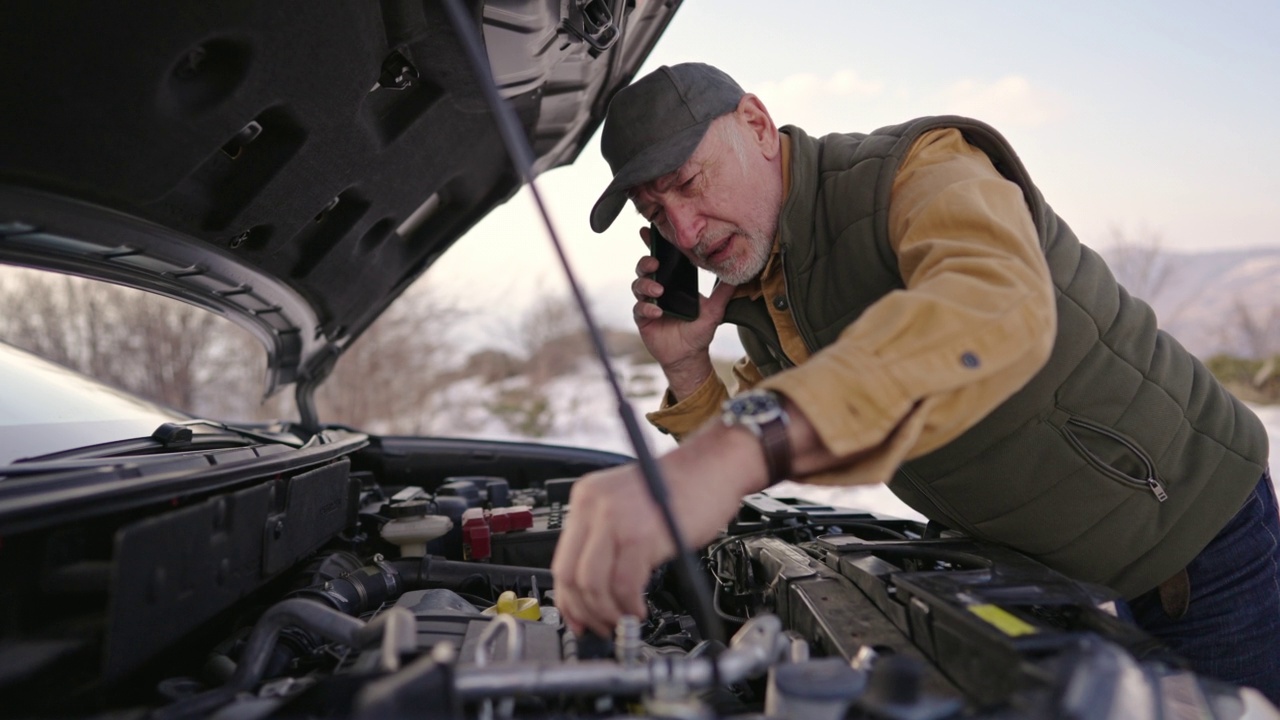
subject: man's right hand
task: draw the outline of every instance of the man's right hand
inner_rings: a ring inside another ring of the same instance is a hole
[[[585,627],[608,638],[622,613],[644,617],[647,607],[642,594],[654,568],[674,555],[674,543],[636,463],[631,463],[588,474],[574,484],[564,528],[558,540],[552,565],[557,606],[571,629],[580,634]],[[665,477],[670,509],[686,543],[697,549],[712,541],[738,511],[743,495],[762,490],[768,476],[760,443],[749,431],[716,423],[690,438],[689,443],[658,459]]]
[[[658,270],[658,259],[645,254],[636,265],[637,278],[632,284],[633,295],[636,300],[633,313],[641,339],[650,353],[662,367],[670,388],[677,399],[682,399],[692,394],[714,371],[710,358],[709,347],[717,328],[723,320],[726,307],[736,287],[718,281],[709,298],[701,295],[699,317],[692,322],[665,316],[653,301],[662,294],[664,287],[650,276]],[[642,228],[640,232],[645,244],[649,243],[648,228]]]

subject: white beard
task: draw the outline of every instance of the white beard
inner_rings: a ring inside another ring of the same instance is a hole
[[[694,253],[701,261],[702,266],[716,275],[722,282],[732,285],[741,285],[757,277],[762,271],[768,259],[773,243],[755,233],[747,233],[736,227],[735,231],[745,248],[738,248],[739,253],[717,266],[710,265],[705,258],[705,253],[701,247],[695,249]],[[702,243],[710,246],[714,241]]]

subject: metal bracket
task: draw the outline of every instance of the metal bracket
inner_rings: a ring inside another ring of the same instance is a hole
[[[591,56],[596,57],[611,48],[621,36],[622,6],[621,0],[616,0],[611,4],[605,0],[587,0],[579,4],[572,2],[567,4],[567,18],[560,27],[589,46]]]

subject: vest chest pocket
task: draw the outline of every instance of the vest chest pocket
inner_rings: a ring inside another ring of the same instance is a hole
[[[1104,425],[1058,411],[1050,421],[1080,456],[1103,475],[1131,488],[1149,490],[1160,503],[1168,499],[1167,489],[1157,475],[1154,461],[1137,443],[1120,433]]]

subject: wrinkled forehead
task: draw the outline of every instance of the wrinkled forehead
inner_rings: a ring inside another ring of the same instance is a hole
[[[656,197],[665,193],[678,183],[679,178],[690,173],[695,169],[705,163],[712,152],[716,133],[708,129],[701,141],[686,161],[674,170],[647,182],[636,185],[626,190],[627,197],[638,207],[645,201],[653,201]]]
[[[675,170],[645,183],[634,186],[626,191],[627,197],[638,206],[643,202],[652,201],[654,197],[666,192],[672,186],[683,171],[693,163],[693,157]]]

